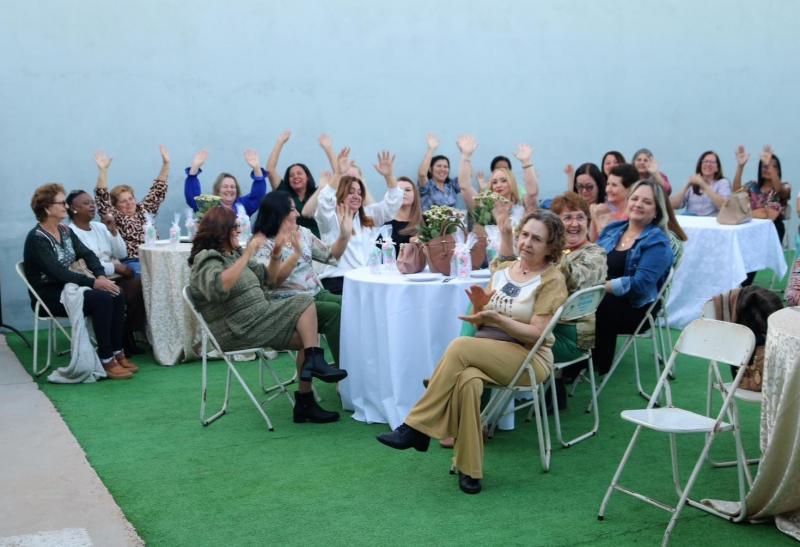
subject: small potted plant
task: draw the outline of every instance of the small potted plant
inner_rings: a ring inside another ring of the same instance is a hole
[[[195,215],[196,222],[199,224],[205,214],[212,208],[221,204],[221,199],[219,196],[207,194],[202,194],[195,197],[195,201],[197,208]]]
[[[434,206],[422,214],[422,224],[418,226],[418,240],[423,243],[423,250],[428,264],[431,270],[446,275],[450,275],[450,264],[455,248],[455,240],[453,235],[458,229],[465,230],[463,214],[454,208],[446,206]]]
[[[509,202],[506,198],[486,188],[474,196],[474,207],[471,213],[471,218],[473,222],[473,233],[477,240],[471,251],[472,265],[473,269],[479,269],[485,261],[488,244],[487,231],[485,227],[496,224],[493,214],[493,210],[496,204],[500,203],[504,204]]]

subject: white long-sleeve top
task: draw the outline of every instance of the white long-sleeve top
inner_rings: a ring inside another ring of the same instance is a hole
[[[392,219],[402,205],[403,191],[398,186],[388,190],[381,201],[364,206],[365,214],[373,220],[374,228],[362,227],[359,216],[355,215],[353,221],[353,233],[343,254],[340,258],[337,266],[326,269],[319,277],[326,278],[343,276],[347,271],[367,265],[371,250],[374,246],[381,226]],[[327,186],[320,191],[317,208],[314,216],[319,228],[322,241],[327,245],[332,245],[338,238],[340,234],[340,228],[336,210],[336,193],[331,186]]]
[[[84,230],[80,228],[73,223],[69,225],[72,230],[86,247],[90,249],[97,256],[104,268],[106,277],[114,274],[114,260],[120,260],[126,258],[127,252],[125,243],[119,231],[116,237],[111,235],[110,231],[103,223],[95,221],[90,221],[90,230]]]

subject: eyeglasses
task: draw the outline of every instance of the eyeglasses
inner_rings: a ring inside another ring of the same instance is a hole
[[[585,222],[588,218],[582,213],[574,213],[572,214],[568,213],[561,216],[562,222],[567,223],[575,221],[580,222]]]
[[[703,160],[701,163],[701,164],[706,165],[715,165],[717,164],[716,160],[712,160],[714,159],[710,160]]]
[[[579,192],[582,191],[592,191],[595,187],[594,185],[590,184],[578,184],[577,183],[576,188]]]

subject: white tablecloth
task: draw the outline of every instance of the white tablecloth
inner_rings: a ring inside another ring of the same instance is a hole
[[[167,241],[160,241],[154,244],[140,246],[139,252],[144,301],[147,318],[147,335],[152,346],[155,360],[161,365],[173,365],[183,360],[194,357],[193,345],[199,337],[196,324],[182,299],[182,288],[189,283],[190,268],[187,262],[191,249],[191,243],[180,243],[174,246]]]
[[[340,361],[350,376],[339,385],[343,408],[354,411],[353,419],[369,423],[389,423],[392,428],[399,426],[411,408],[424,392],[422,380],[429,377],[449,343],[460,334],[461,322],[457,317],[464,314],[469,303],[464,289],[473,284],[485,286],[489,279],[454,280],[444,283],[440,279],[430,282],[413,282],[396,273],[370,274],[368,267],[349,272],[345,275],[342,308]]]
[[[747,273],[768,268],[783,276],[787,268],[781,245],[772,221],[758,219],[736,226],[719,225],[714,217],[681,216],[677,219],[689,238],[685,243],[682,262],[674,274],[672,286],[667,304],[671,326],[681,328],[701,315],[703,304],[713,296],[737,287],[745,280]]]

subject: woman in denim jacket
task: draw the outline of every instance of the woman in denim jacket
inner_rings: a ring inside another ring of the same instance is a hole
[[[617,334],[631,334],[644,317],[648,307],[656,298],[659,290],[667,276],[674,259],[666,229],[669,217],[663,190],[659,184],[651,180],[637,182],[631,189],[627,203],[628,220],[611,223],[604,229],[597,242],[607,252],[608,278],[605,284],[606,295],[599,307],[596,316],[596,344],[593,350],[593,360],[599,374],[606,374],[610,368],[614,357]]]

